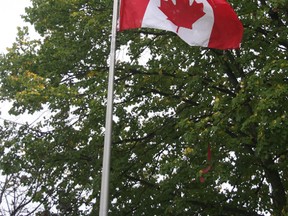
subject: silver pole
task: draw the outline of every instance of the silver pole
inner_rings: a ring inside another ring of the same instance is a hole
[[[104,143],[103,162],[102,173],[101,188],[100,205],[99,216],[107,216],[109,208],[109,188],[110,166],[110,162],[111,148],[112,138],[113,104],[113,96],[115,63],[116,51],[116,36],[117,28],[118,6],[118,0],[114,0],[113,11],[112,26],[112,30],[110,58],[110,65],[109,72],[108,87],[107,104],[106,113],[105,134]]]

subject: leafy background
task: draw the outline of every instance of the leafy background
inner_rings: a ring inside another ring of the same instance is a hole
[[[221,51],[196,47],[189,47],[172,33],[148,29],[141,29],[122,32],[118,34],[117,42],[118,50],[126,50],[125,59],[118,59],[116,68],[113,136],[110,193],[111,200],[110,215],[261,215],[287,215],[287,158],[288,152],[287,145],[288,125],[287,114],[287,66],[287,25],[288,5],[286,1],[267,0],[243,2],[230,1],[245,27],[243,42],[240,50]],[[29,40],[27,28],[19,29],[17,39],[7,53],[0,56],[1,100],[13,102],[10,115],[34,114],[45,111],[49,113],[48,117],[42,118],[32,124],[18,124],[5,120],[1,126],[0,167],[2,174],[7,180],[1,186],[1,202],[4,194],[22,189],[25,201],[11,204],[10,215],[21,213],[30,202],[41,203],[41,208],[27,210],[29,215],[98,215],[99,205],[108,66],[110,43],[112,1],[62,0],[32,0],[32,6],[26,9],[25,20],[33,25],[42,38],[38,40]],[[212,162],[207,161],[207,148],[210,144],[212,152]],[[204,175],[200,170],[212,165],[212,170]],[[144,61],[142,56],[146,53],[150,54]],[[205,183],[200,182],[201,175],[205,178]]]

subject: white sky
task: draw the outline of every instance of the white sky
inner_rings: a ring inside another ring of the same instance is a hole
[[[17,26],[28,26],[28,22],[26,25],[21,18],[21,15],[25,13],[25,7],[29,6],[31,5],[30,0],[0,0],[0,53],[6,52],[6,47],[10,47],[15,40],[17,33]]]
[[[31,5],[30,0],[0,0],[0,54],[6,53],[6,47],[11,47],[16,38],[17,34],[17,27],[29,26],[29,35],[31,38],[38,37],[34,30],[29,23],[25,23],[21,17],[21,15],[25,14],[25,8]],[[0,124],[3,119],[8,119],[12,121],[21,122],[25,122],[29,120],[31,122],[36,121],[34,120],[40,116],[38,114],[34,119],[27,115],[21,116],[17,116],[13,117],[7,113],[11,106],[11,103],[7,102],[2,102],[0,105]]]

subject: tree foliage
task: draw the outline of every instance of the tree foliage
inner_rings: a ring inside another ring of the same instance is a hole
[[[242,1],[230,0],[243,23],[245,31],[241,49],[224,51],[188,46],[172,33],[147,29],[142,29],[120,32],[117,38],[117,49],[125,52],[125,58],[117,60],[115,83],[115,98],[110,193],[110,215],[262,215],[266,212],[275,215],[285,215],[288,211],[287,196],[288,180],[288,116],[287,37],[288,5],[286,1],[276,0],[260,0]],[[104,0],[95,1],[79,0],[32,0],[32,6],[26,9],[25,20],[33,24],[37,32],[42,36],[42,40],[28,40],[28,29],[19,29],[17,40],[7,54],[1,56],[0,66],[1,84],[1,99],[13,102],[10,115],[33,114],[48,110],[50,115],[31,124],[16,125],[8,122],[1,128],[0,167],[5,175],[24,173],[29,177],[18,184],[32,188],[28,195],[36,202],[43,203],[46,212],[55,207],[59,215],[97,215],[99,206],[108,66],[110,43],[112,1]],[[207,161],[207,145],[212,148],[212,161]],[[209,165],[213,167],[206,175],[200,171]],[[198,180],[202,175],[205,179],[204,184]]]

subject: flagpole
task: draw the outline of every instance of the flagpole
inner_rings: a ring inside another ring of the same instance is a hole
[[[113,8],[112,27],[111,45],[110,50],[110,65],[109,69],[108,88],[107,102],[106,115],[105,132],[104,143],[103,162],[102,169],[101,192],[100,197],[100,205],[99,216],[107,216],[109,208],[109,189],[110,167],[111,144],[112,142],[112,132],[113,110],[113,104],[114,74],[115,68],[116,46],[116,35],[117,29],[118,7],[118,0],[114,0]]]

